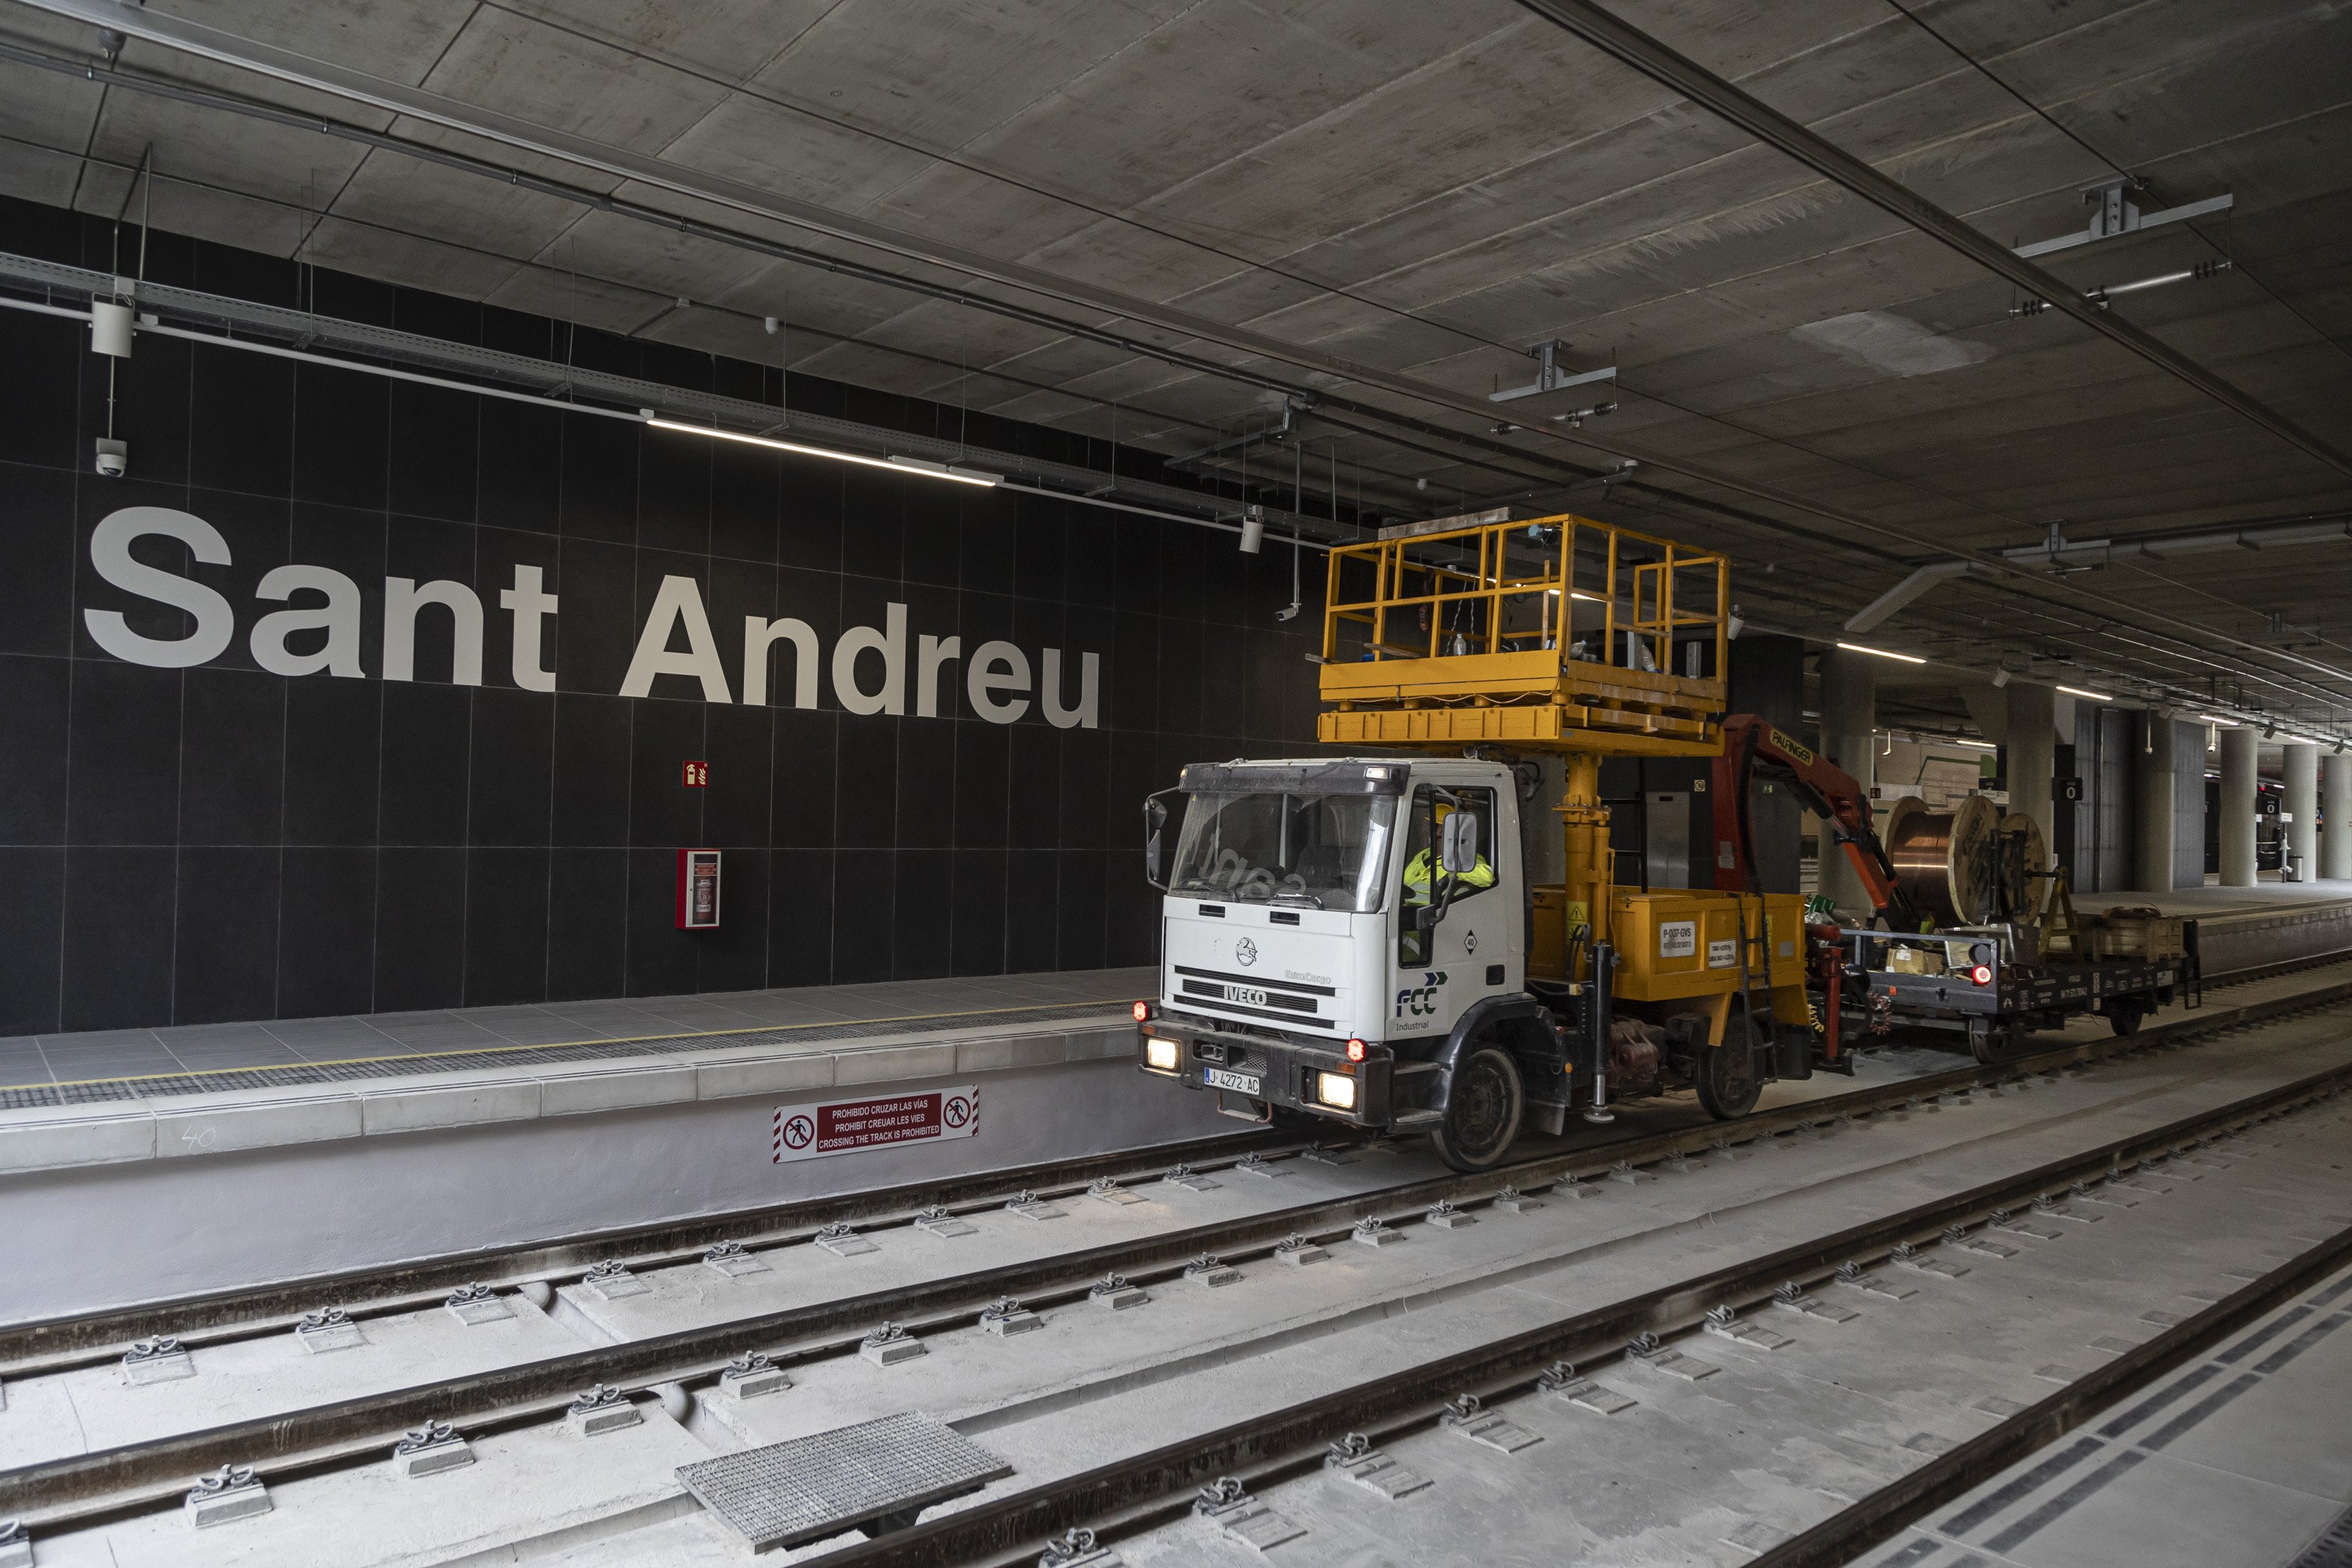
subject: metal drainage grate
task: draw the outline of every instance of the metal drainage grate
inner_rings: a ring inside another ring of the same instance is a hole
[[[98,1079],[82,1082],[0,1087],[0,1110],[68,1106],[256,1088],[299,1087],[511,1065],[557,1064],[710,1049],[818,1043],[1022,1023],[1058,1022],[1126,1016],[1121,1003],[1090,1002],[914,1017],[634,1037],[626,1040],[574,1042],[545,1046],[495,1046],[330,1062]]]
[[[929,1415],[906,1413],[678,1467],[677,1476],[694,1496],[760,1551],[798,1545],[860,1527],[871,1535],[911,1524],[922,1508],[980,1489],[988,1481],[1011,1474],[1011,1466]]]

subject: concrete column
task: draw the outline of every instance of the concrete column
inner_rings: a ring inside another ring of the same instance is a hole
[[[2011,811],[2028,814],[2040,826],[2045,844],[2056,845],[2052,794],[2054,756],[2054,692],[2049,688],[2012,680],[2006,689],[2008,717],[2006,749],[2006,776]]]
[[[2324,801],[2325,831],[2320,837],[2319,876],[2330,879],[2352,879],[2352,754],[2336,753],[2326,758]]]
[[[1871,657],[1832,648],[1821,657],[1821,748],[1823,756],[1851,775],[1867,791],[1874,781],[1874,719],[1875,673]],[[1826,824],[1820,826],[1820,891],[1831,897],[1838,908],[1858,917],[1867,916],[1871,903],[1843,849],[1837,846]]]
[[[2177,784],[2177,724],[2168,712],[2148,711],[2139,714],[2133,773],[2135,790],[2133,887],[2162,893],[2174,888],[2175,805]]]
[[[2313,744],[2291,742],[2283,747],[2283,810],[2289,818],[2285,843],[2289,854],[2300,857],[2303,875],[2308,879],[2318,876],[2316,829],[2318,812],[2318,749]]]
[[[2221,886],[2251,887],[2256,884],[2255,820],[2257,773],[2257,733],[2242,725],[2221,730],[2219,740],[2220,773],[2218,835]]]

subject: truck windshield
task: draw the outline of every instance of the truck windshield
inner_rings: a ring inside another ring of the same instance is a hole
[[[1194,794],[1190,797],[1169,889],[1173,894],[1368,912],[1380,909],[1395,803],[1391,795],[1267,794]]]

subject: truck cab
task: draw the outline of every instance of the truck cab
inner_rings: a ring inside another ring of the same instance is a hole
[[[1530,1100],[1556,1131],[1565,1106],[1565,1045],[1527,983],[1529,912],[1517,776],[1502,763],[1474,759],[1345,757],[1197,763],[1150,807],[1150,875],[1164,889],[1159,996],[1139,1008],[1139,1067],[1215,1098],[1219,1110],[1251,1121],[1431,1130],[1449,1157],[1484,1164],[1507,1146]],[[1445,1112],[1464,1083],[1490,1108],[1487,1124],[1449,1127]],[[1173,795],[1182,797],[1182,822],[1163,874],[1161,837]],[[1467,1060],[1501,1040],[1511,1061]]]

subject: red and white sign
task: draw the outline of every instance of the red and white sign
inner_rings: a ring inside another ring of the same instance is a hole
[[[706,788],[709,784],[709,770],[707,763],[700,761],[685,761],[683,764],[682,787],[696,788]]]
[[[968,1085],[943,1089],[775,1108],[772,1138],[772,1160],[776,1163],[844,1153],[898,1144],[972,1137],[980,1131],[977,1086]]]
[[[676,900],[676,926],[688,930],[713,930],[719,926],[721,851],[714,849],[682,849],[678,851]]]

